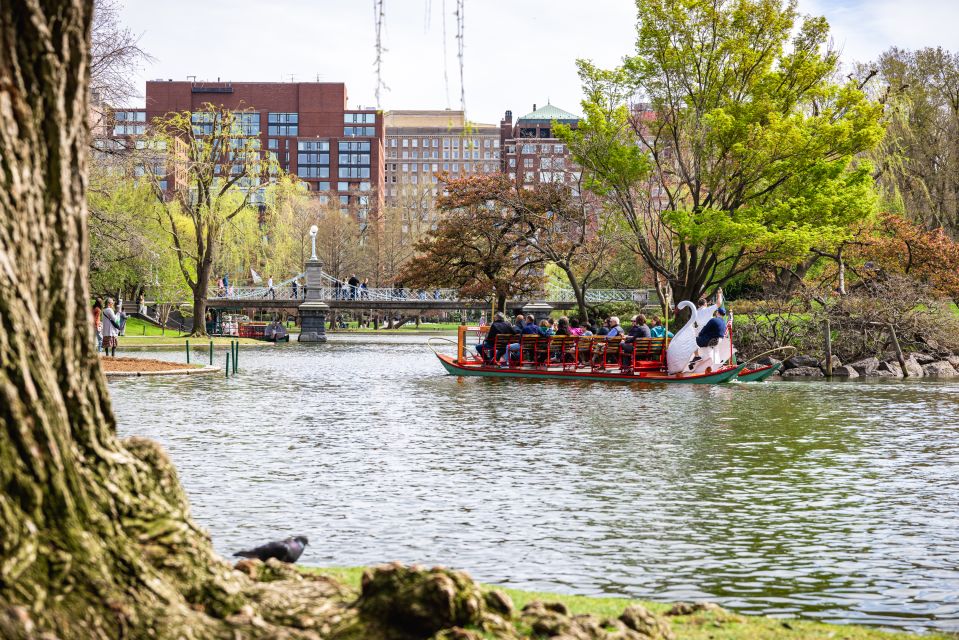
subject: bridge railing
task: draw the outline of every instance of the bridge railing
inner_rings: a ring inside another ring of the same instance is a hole
[[[320,298],[325,301],[437,301],[452,302],[460,300],[457,289],[412,290],[403,288],[358,288],[325,286],[320,288]],[[306,286],[299,286],[294,290],[292,286],[277,286],[271,290],[265,287],[231,287],[229,291],[214,291],[209,299],[226,300],[256,300],[260,299],[273,300],[281,300],[306,299]]]
[[[352,289],[348,287],[322,286],[320,296],[323,301],[418,302],[438,301],[447,302],[462,301],[457,289],[449,289],[415,290],[403,288],[382,288]],[[272,291],[266,287],[232,287],[228,290],[214,290],[209,299],[222,300],[304,300],[306,295],[306,287],[300,285],[295,289],[289,285],[275,286]],[[590,304],[599,304],[611,302],[624,302],[645,306],[649,304],[654,294],[645,289],[588,289],[585,301]],[[556,289],[540,295],[529,296],[529,300],[542,300],[555,303],[574,303],[577,299],[572,289]]]

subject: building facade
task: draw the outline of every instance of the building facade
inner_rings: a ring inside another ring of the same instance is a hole
[[[568,149],[561,139],[556,138],[552,129],[555,122],[576,128],[579,122],[579,117],[548,103],[539,109],[534,103],[533,111],[513,121],[511,111],[506,111],[500,125],[502,155],[501,170],[520,186],[542,183],[567,182],[575,179],[578,173],[571,164]]]
[[[352,213],[363,224],[382,208],[385,187],[384,152],[385,129],[382,114],[372,109],[348,109],[346,86],[342,83],[209,82],[159,80],[146,82],[146,109],[115,111],[113,136],[143,134],[148,122],[172,112],[192,112],[196,126],[203,126],[201,113],[208,105],[237,111],[245,134],[258,136],[264,153],[272,154],[282,171],[295,175],[323,200],[336,197],[342,211]]]
[[[407,211],[410,223],[416,221],[431,226],[435,224],[438,215],[434,203],[440,189],[438,176],[445,173],[454,178],[500,172],[500,142],[499,129],[494,125],[467,122],[462,110],[396,110],[385,114],[386,131],[385,192],[387,204]]]

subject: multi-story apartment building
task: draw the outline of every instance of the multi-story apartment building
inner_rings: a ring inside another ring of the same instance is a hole
[[[384,125],[382,114],[372,109],[348,108],[346,86],[342,83],[209,82],[159,80],[146,82],[146,109],[114,111],[113,136],[134,136],[144,133],[148,122],[171,112],[192,112],[197,126],[203,126],[202,110],[208,105],[237,111],[245,134],[258,136],[264,153],[272,154],[283,171],[296,175],[324,200],[330,197],[338,198],[342,210],[352,212],[362,223],[381,209],[384,195]]]
[[[454,178],[479,174],[494,173],[500,171],[500,142],[499,129],[494,125],[467,122],[462,110],[397,110],[385,114],[386,130],[385,186],[387,203],[408,211],[408,219],[434,225],[437,217],[433,202],[440,189],[437,176],[445,173]]]
[[[533,111],[519,118],[514,125],[511,111],[506,111],[500,125],[501,146],[503,150],[501,169],[520,186],[543,183],[568,181],[575,172],[570,162],[568,149],[564,143],[553,135],[552,126],[556,123],[577,127],[580,118],[548,103],[540,108],[533,104]]]

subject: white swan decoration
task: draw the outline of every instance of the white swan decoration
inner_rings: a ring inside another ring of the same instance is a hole
[[[667,373],[671,375],[686,371],[690,360],[697,349],[696,338],[703,327],[712,317],[719,305],[713,305],[698,309],[691,301],[683,301],[676,305],[678,309],[689,308],[691,317],[670,342],[667,351]],[[709,366],[725,364],[727,357],[718,362],[714,362],[707,352],[701,361],[697,361],[697,366],[694,372],[700,372]],[[722,352],[728,354],[729,345],[725,337],[715,349],[718,358]]]

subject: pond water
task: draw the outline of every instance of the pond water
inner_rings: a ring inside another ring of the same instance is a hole
[[[150,436],[165,445],[179,471],[197,520],[210,530],[217,550],[225,555],[259,542],[295,534],[310,536],[302,564],[352,567],[396,560],[463,568],[480,580],[519,588],[664,600],[710,599],[737,611],[914,629],[959,630],[959,381],[791,382],[711,386],[631,386],[584,382],[514,381],[447,377],[420,336],[336,336],[328,344],[242,348],[238,377],[160,378],[116,381],[110,387],[122,435]],[[182,351],[134,354],[183,361]]]

